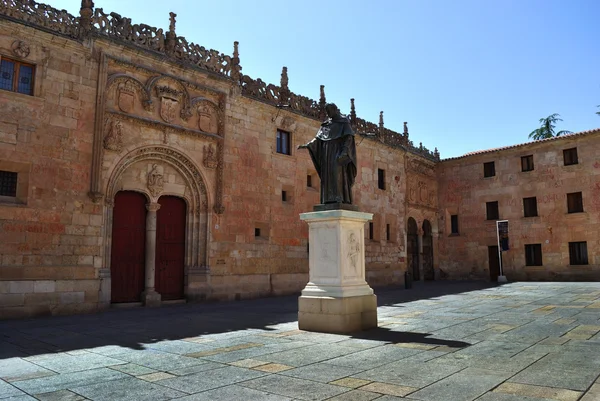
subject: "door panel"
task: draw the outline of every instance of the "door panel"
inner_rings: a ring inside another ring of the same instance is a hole
[[[122,191],[117,193],[113,210],[112,244],[111,253],[111,302],[115,303],[124,302],[135,302],[140,301],[142,292],[144,288],[146,217],[146,197],[139,193],[128,191]]]
[[[157,292],[161,294],[162,300],[183,299],[184,293],[185,237],[186,211],[186,204],[184,200],[180,198],[171,196],[162,196],[158,202],[161,206],[157,213],[157,232],[156,265],[155,286]]]
[[[490,281],[496,282],[500,273],[499,257],[498,252],[498,246],[488,246],[489,271],[490,275]]]

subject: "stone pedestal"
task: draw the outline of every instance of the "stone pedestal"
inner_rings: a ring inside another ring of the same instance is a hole
[[[303,330],[334,333],[345,333],[377,327],[377,311],[376,296],[365,280],[365,263],[364,230],[365,224],[372,219],[373,214],[346,210],[328,210],[301,214],[300,218],[309,224],[309,282],[299,298],[299,328]]]

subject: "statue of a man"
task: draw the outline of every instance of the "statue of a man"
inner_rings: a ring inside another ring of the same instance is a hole
[[[335,104],[330,103],[325,106],[328,117],[322,124],[314,139],[307,144],[298,146],[298,150],[304,148],[308,149],[312,160],[321,181],[320,199],[321,204],[340,203],[352,205],[352,189],[357,172],[356,151],[354,133],[347,117],[342,115]]]

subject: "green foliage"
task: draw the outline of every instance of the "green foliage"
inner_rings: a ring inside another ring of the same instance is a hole
[[[558,121],[564,121],[559,117],[559,113],[555,113],[547,117],[539,119],[541,126],[533,131],[529,134],[529,138],[537,140],[545,139],[560,136],[566,134],[570,134],[572,131],[562,130],[555,133],[555,126]]]

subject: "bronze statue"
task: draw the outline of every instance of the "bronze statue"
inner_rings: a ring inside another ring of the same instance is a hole
[[[341,204],[352,205],[352,189],[357,172],[356,151],[354,133],[347,117],[342,115],[335,104],[329,103],[325,107],[328,117],[322,124],[314,139],[307,144],[298,146],[298,149],[308,148],[312,160],[321,181],[320,198],[321,204]]]

